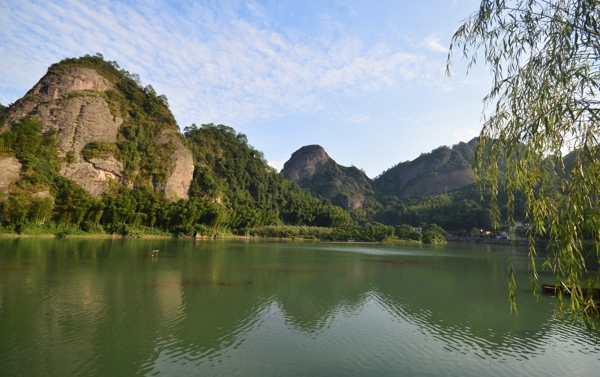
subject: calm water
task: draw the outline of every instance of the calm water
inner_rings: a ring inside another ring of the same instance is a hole
[[[506,270],[508,247],[451,245],[437,247],[295,243],[198,242],[187,240],[102,240],[0,239],[0,376],[106,376],[110,375],[225,376],[458,376],[559,375],[582,376],[599,375],[600,349],[582,330],[562,324],[553,317],[554,297],[546,296],[537,303],[528,291],[526,255],[519,255],[515,262],[519,277],[519,315],[510,314],[507,303]],[[158,258],[151,258],[151,249],[160,249]],[[541,278],[553,282],[548,274]]]

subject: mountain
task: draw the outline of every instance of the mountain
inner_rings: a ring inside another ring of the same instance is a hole
[[[92,195],[97,196],[107,191],[111,180],[121,183],[131,188],[147,184],[164,193],[169,199],[187,198],[194,167],[191,153],[184,145],[178,131],[178,126],[166,103],[166,96],[157,96],[152,86],[142,87],[137,76],[120,69],[116,63],[104,61],[101,56],[87,57],[76,59],[67,59],[52,65],[38,83],[21,98],[4,111],[0,133],[10,131],[10,125],[26,118],[39,123],[42,134],[54,138],[58,154],[60,175],[75,182]],[[0,169],[9,172],[1,178],[3,190],[9,189],[10,185],[23,177],[22,167],[16,157],[8,155],[0,159]]]
[[[116,62],[108,62],[98,55],[63,60],[49,67],[48,71],[24,97],[7,107],[0,105],[0,232],[69,234],[73,232],[106,233],[127,235],[148,234],[204,235],[211,236],[223,231],[243,234],[247,228],[274,225],[340,227],[353,223],[349,213],[341,208],[312,196],[269,166],[261,153],[248,144],[246,136],[226,126],[210,124],[186,127],[182,134],[168,106],[167,98],[156,93],[151,85],[142,86],[138,76],[120,68]]]
[[[375,190],[382,195],[391,195],[406,198],[416,196],[428,196],[441,193],[469,185],[476,181],[472,167],[475,149],[477,144],[477,137],[467,143],[461,142],[451,147],[443,146],[436,149],[429,153],[425,153],[414,160],[401,163],[385,171],[374,180]]]
[[[305,146],[293,153],[281,172],[285,178],[294,182],[317,196],[330,199],[333,203],[349,210],[360,208],[366,199],[384,196],[395,196],[401,198],[407,198],[415,196],[428,196],[467,186],[475,182],[472,166],[477,139],[475,138],[467,143],[461,142],[451,147],[442,146],[429,153],[425,153],[414,160],[401,163],[391,168],[372,180],[356,167],[345,167],[337,164],[320,145]]]
[[[291,158],[285,163],[281,173],[287,179],[296,183],[301,187],[307,189],[316,196],[329,199],[334,204],[349,210],[360,208],[366,197],[373,197],[372,180],[364,172],[353,166],[345,167],[338,164],[329,156],[320,145],[309,145],[301,148],[292,154]]]
[[[185,128],[184,134],[189,143],[194,156],[196,167],[190,195],[223,203],[224,208],[235,209],[228,214],[228,226],[237,229],[242,229],[274,224],[305,225],[329,227],[343,226],[352,223],[349,214],[341,208],[319,200],[279,174],[269,166],[262,153],[249,145],[246,136],[227,126],[221,125],[206,124],[199,127],[195,125]]]
[[[356,223],[368,226],[374,222],[392,225],[434,222],[449,228],[468,229],[485,225],[490,218],[488,207],[469,186],[474,180],[471,166],[475,141],[439,148],[416,159],[399,164],[372,180],[359,168],[340,166],[318,145],[306,146],[293,153],[280,174],[268,165],[262,153],[249,145],[246,136],[227,126],[208,124],[186,127],[182,135],[165,96],[158,95],[150,85],[142,86],[138,77],[98,55],[63,60],[49,67],[48,71],[24,97],[7,107],[0,105],[0,232],[15,232],[28,234],[74,232],[133,234],[164,232],[187,235],[213,235],[223,230],[243,234],[250,228],[272,225],[343,227]],[[444,192],[464,187],[461,192]]]

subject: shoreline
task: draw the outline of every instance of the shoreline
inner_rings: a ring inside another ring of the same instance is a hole
[[[61,239],[84,238],[107,239],[119,239],[123,238],[138,239],[165,238],[178,238],[174,236],[151,235],[129,236],[118,235],[102,234],[80,234],[68,235],[46,234],[20,234],[4,233],[0,233],[0,238],[54,238]]]
[[[266,241],[323,243],[334,244],[370,244],[393,245],[397,244],[404,245],[421,245],[424,243],[408,240],[374,241],[356,241],[352,240],[344,241],[332,241],[315,238],[291,237],[292,238],[278,237],[242,236],[235,235],[217,236],[212,237],[208,236],[199,236],[193,237],[189,236],[183,237],[179,237],[172,235],[136,235],[132,236],[128,235],[100,234],[76,234],[68,235],[46,234],[27,234],[5,233],[0,233],[0,239],[4,238],[11,239],[27,238],[62,239],[157,239],[171,239],[201,241]]]
[[[446,241],[450,243],[471,243],[490,244],[512,246],[522,246],[526,247],[529,246],[529,241],[525,238],[520,238],[513,241],[509,239],[484,238],[472,237],[454,237],[450,236],[446,237]],[[538,246],[544,246],[548,245],[548,241],[543,239],[536,239],[535,243],[537,247]]]
[[[0,233],[0,238],[11,239],[25,238],[64,239],[173,239],[203,241],[268,241],[291,242],[303,242],[337,244],[369,244],[392,245],[422,245],[425,243],[408,240],[370,241],[356,241],[352,240],[342,241],[338,240],[332,241],[315,238],[291,237],[270,237],[229,235],[213,236],[198,236],[194,237],[190,236],[180,237],[173,235],[153,235],[149,234],[135,235],[99,234],[34,234]],[[447,243],[461,243],[468,244],[475,243],[480,244],[513,245],[510,239],[477,238],[473,237],[454,237],[450,236],[445,238]],[[514,244],[516,246],[528,246],[528,239],[517,239]],[[545,243],[538,240],[537,244],[543,245]]]

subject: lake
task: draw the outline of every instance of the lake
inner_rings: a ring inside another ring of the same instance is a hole
[[[547,296],[536,302],[529,291],[526,252],[518,249],[514,260],[518,283],[518,315],[510,313],[507,298],[507,259],[511,248],[501,246],[458,244],[431,246],[270,242],[201,241],[161,239],[0,239],[0,376],[134,376],[461,376],[556,375],[584,376],[599,375],[600,347],[587,337],[584,330],[560,322],[553,315],[555,297]],[[541,273],[542,282],[554,283],[551,274]],[[154,249],[160,250],[156,258],[151,255]]]

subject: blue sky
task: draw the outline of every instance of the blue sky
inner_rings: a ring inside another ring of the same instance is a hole
[[[386,1],[352,1],[334,0],[312,1],[252,1],[232,0],[210,1],[180,1],[148,0],[144,1],[78,0],[53,1],[4,0],[0,6],[0,103],[7,105],[21,97],[44,75],[49,65],[62,59],[101,52],[107,60],[116,60],[123,68],[140,75],[143,85],[151,84],[159,94],[165,94],[181,128],[194,123],[226,124],[247,135],[250,144],[263,152],[270,163],[280,169],[293,152],[304,145],[319,144],[341,165],[362,167],[371,178],[400,162],[412,159],[441,145],[450,145],[476,137],[481,125],[482,99],[491,85],[491,78],[486,67],[476,67],[467,76],[465,62],[455,53],[451,78],[444,75],[448,47],[453,32],[479,5],[478,0]]]

